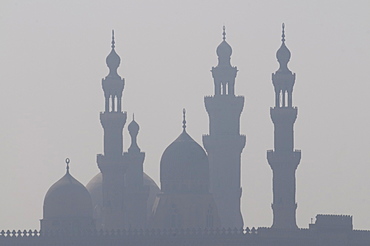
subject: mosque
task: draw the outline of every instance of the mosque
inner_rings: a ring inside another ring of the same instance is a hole
[[[244,104],[244,97],[235,95],[237,67],[231,65],[232,48],[227,41],[224,27],[222,41],[217,48],[218,64],[211,69],[214,85],[214,95],[203,98],[209,118],[209,133],[203,136],[203,145],[196,142],[187,131],[186,113],[183,109],[182,130],[178,136],[163,152],[160,163],[160,188],[143,170],[145,154],[140,148],[137,140],[140,127],[133,117],[127,127],[131,140],[130,146],[125,153],[123,149],[123,130],[126,124],[127,114],[123,111],[122,98],[125,81],[117,72],[121,60],[115,49],[114,31],[112,33],[111,51],[105,60],[110,72],[102,81],[105,107],[100,114],[100,121],[104,132],[103,153],[97,155],[97,165],[100,172],[93,177],[86,187],[73,177],[69,168],[69,159],[66,160],[66,172],[46,193],[43,205],[43,217],[40,221],[40,230],[28,231],[0,231],[0,245],[77,245],[115,245],[245,245],[250,246],[315,245],[370,245],[370,231],[353,230],[351,215],[317,215],[315,223],[310,224],[308,228],[298,228],[296,222],[296,187],[295,172],[301,160],[301,150],[294,150],[294,124],[297,118],[298,109],[293,104],[293,89],[295,82],[295,74],[287,68],[291,54],[285,43],[285,27],[283,23],[281,45],[276,54],[279,65],[278,70],[272,74],[272,81],[275,93],[275,105],[269,110],[274,127],[274,149],[267,151],[267,161],[273,171],[273,224],[268,228],[244,228],[240,200],[242,193],[241,182],[241,154],[246,144],[246,137],[240,133],[240,118]]]

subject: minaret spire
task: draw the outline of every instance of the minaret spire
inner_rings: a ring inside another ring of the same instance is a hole
[[[69,171],[70,167],[69,168],[70,159],[68,158],[67,157],[65,161],[66,165],[66,171],[69,175]]]
[[[212,73],[214,80],[214,88],[216,96],[221,95],[234,95],[234,89],[236,73],[237,73],[237,68],[232,66],[230,60],[231,60],[232,50],[231,46],[226,42],[226,29],[223,25],[223,41],[219,45],[216,50],[218,58],[218,64],[216,67],[212,67]]]
[[[286,24],[282,23],[282,40],[281,40],[284,44],[285,40],[285,25]]]
[[[115,43],[114,30],[112,30],[112,35],[111,48],[114,49],[115,47]]]
[[[282,43],[276,55],[280,66],[278,70],[272,74],[272,80],[275,92],[275,107],[270,109],[270,113],[274,126],[274,150],[267,151],[267,156],[268,162],[273,172],[273,202],[272,206],[273,212],[273,223],[272,228],[285,229],[297,229],[296,220],[296,210],[297,206],[295,198],[296,192],[296,183],[295,172],[300,162],[301,154],[300,150],[294,150],[294,124],[297,117],[297,107],[293,107],[292,100],[293,87],[295,82],[295,75],[287,68],[287,64],[290,58],[290,52],[285,43],[285,26],[283,23],[282,28]]]
[[[186,131],[186,110],[187,109],[183,108],[183,122],[182,120],[183,126],[182,124],[183,131]]]

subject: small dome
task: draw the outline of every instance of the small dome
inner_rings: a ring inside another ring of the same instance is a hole
[[[230,45],[224,40],[225,41],[222,41],[220,45],[217,48],[216,52],[218,56],[218,57],[223,58],[227,58],[231,57],[232,53],[232,49]]]
[[[289,62],[291,55],[291,53],[287,47],[286,46],[284,41],[281,46],[278,50],[276,54],[276,57],[279,62],[279,63],[286,64]]]
[[[111,69],[113,69],[113,70],[118,68],[120,64],[120,58],[118,54],[116,52],[114,48],[113,47],[109,55],[107,56],[106,61],[107,66]]]
[[[135,134],[135,136],[138,132],[140,128],[138,124],[135,120],[132,120],[130,124],[128,126],[128,130],[130,134]]]
[[[185,129],[176,140],[167,147],[162,156],[160,164],[160,175],[162,187],[162,191],[165,192],[171,191],[180,192],[184,191],[187,192],[208,192],[209,174],[209,165],[207,156],[203,148],[189,136]]]
[[[106,63],[110,71],[107,77],[113,77],[115,78],[119,77],[117,70],[120,64],[120,58],[118,54],[116,53],[115,49],[115,45],[114,30],[112,30],[112,36],[111,47],[112,49],[110,53],[107,57],[106,59]]]
[[[67,173],[63,177],[50,187],[46,194],[44,201],[43,214],[43,219],[59,219],[82,218],[92,218],[93,216],[92,201],[88,190],[67,171]]]

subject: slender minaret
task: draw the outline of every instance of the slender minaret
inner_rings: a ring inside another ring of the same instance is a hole
[[[290,71],[287,65],[290,59],[291,54],[285,43],[284,23],[282,26],[282,44],[276,54],[277,59],[280,65],[279,69],[271,76],[275,91],[275,107],[270,109],[271,118],[274,124],[274,150],[267,151],[267,156],[268,162],[272,169],[273,173],[273,202],[272,206],[273,212],[273,223],[272,228],[281,229],[296,229],[296,210],[297,206],[295,198],[296,189],[295,172],[301,157],[301,152],[298,150],[294,150],[294,125],[297,115],[297,107],[292,107],[292,94],[295,81],[295,74]]]
[[[246,140],[244,135],[240,135],[240,117],[244,104],[244,97],[240,96],[235,96],[235,80],[238,69],[230,64],[230,59],[232,52],[232,48],[226,41],[225,27],[223,27],[223,40],[217,48],[218,61],[218,65],[211,70],[214,81],[214,96],[205,97],[205,106],[209,116],[209,135],[203,135],[203,144],[208,154],[210,169],[210,191],[213,195],[217,206],[222,227],[226,228],[243,227],[243,221],[240,208],[240,200],[242,191],[240,181],[241,157],[241,153],[245,145]]]
[[[127,161],[128,165],[125,176],[125,220],[126,228],[140,228],[142,229],[147,227],[147,202],[149,194],[149,187],[144,185],[143,174],[143,164],[145,157],[145,153],[141,151],[137,143],[137,137],[140,128],[138,124],[135,120],[133,115],[133,119],[128,126],[128,130],[131,138],[131,144],[127,152],[124,153],[125,159]]]
[[[109,69],[109,74],[102,81],[102,87],[104,92],[105,102],[105,108],[104,112],[100,113],[100,119],[104,132],[104,154],[97,155],[97,162],[103,176],[103,227],[105,230],[120,229],[124,229],[124,176],[126,167],[123,155],[123,137],[122,133],[126,120],[126,112],[122,112],[121,105],[122,94],[124,87],[124,80],[118,75],[117,70],[120,63],[120,59],[115,50],[114,32],[112,30],[112,50],[105,60]]]

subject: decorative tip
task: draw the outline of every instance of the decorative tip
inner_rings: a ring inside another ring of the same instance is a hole
[[[182,120],[183,126],[182,127],[185,132],[186,126],[186,110],[187,109],[183,108],[183,122]]]
[[[285,25],[286,24],[282,23],[282,41],[284,44],[285,40]]]
[[[69,172],[69,167],[70,159],[68,158],[67,157],[65,161],[66,163],[66,168],[68,174]]]
[[[223,39],[225,42],[226,38],[226,34],[225,29],[226,31],[225,24],[223,27],[223,31],[222,36],[223,34]]]
[[[133,117],[132,115],[133,121],[135,121],[135,116],[133,112]]]
[[[112,30],[112,39],[111,43],[112,45],[111,46],[113,50],[115,47],[115,43],[114,30]]]

